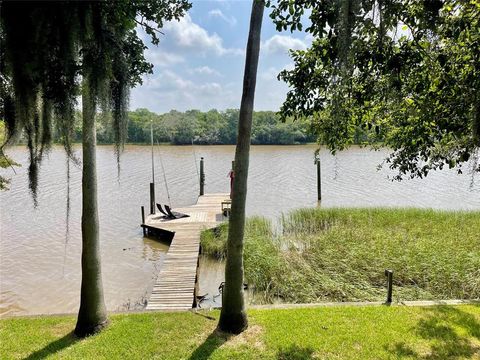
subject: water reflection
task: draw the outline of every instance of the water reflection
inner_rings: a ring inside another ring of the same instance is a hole
[[[219,288],[224,281],[225,276],[225,261],[219,261],[201,254],[199,262],[199,295],[205,298],[200,302],[200,307],[205,309],[222,307],[222,296],[221,291]],[[245,301],[249,304],[281,303],[283,299],[277,298],[265,300],[262,293],[256,293],[252,287],[250,287],[245,290]]]
[[[201,255],[199,261],[199,274],[198,295],[205,296],[205,300],[200,303],[202,308],[219,307],[221,306],[221,296],[219,288],[220,284],[224,281],[224,273],[225,265],[224,261],[218,261],[206,256]]]
[[[159,239],[150,238],[145,236],[143,239],[144,246],[142,247],[143,249],[142,258],[147,261],[151,261],[155,262],[161,259],[168,250],[169,246],[169,242],[163,241]]]

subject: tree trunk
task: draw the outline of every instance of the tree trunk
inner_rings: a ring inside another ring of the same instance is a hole
[[[229,224],[229,229],[227,245],[227,256],[225,274],[225,285],[223,291],[222,308],[218,327],[222,331],[236,334],[240,333],[247,328],[248,324],[245,310],[243,284],[243,257],[245,214],[245,207],[247,191],[247,184],[253,108],[260,44],[262,20],[265,4],[263,0],[253,0],[249,35],[247,45],[243,89],[239,118],[237,143],[235,157],[235,179],[233,187],[232,209]]]
[[[82,200],[82,276],[80,306],[75,332],[77,336],[82,337],[90,335],[99,331],[107,325],[107,317],[103,291],[99,242],[99,228],[97,198],[96,153],[96,130],[95,125],[96,99],[91,93],[88,81],[84,79],[82,96],[83,124],[83,147]]]
[[[473,111],[473,136],[474,144],[478,147],[480,147],[480,97],[477,92],[475,96],[475,103]]]

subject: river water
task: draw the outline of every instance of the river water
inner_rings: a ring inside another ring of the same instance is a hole
[[[81,168],[71,167],[70,192],[70,215],[67,235],[66,206],[67,191],[66,160],[62,147],[54,147],[42,165],[40,173],[38,207],[34,208],[28,189],[28,157],[25,147],[13,147],[7,152],[13,159],[22,164],[15,175],[10,169],[1,173],[12,178],[11,189],[0,194],[0,315],[77,312],[79,306],[81,235],[80,229],[81,209]],[[148,206],[149,186],[151,179],[151,149],[147,146],[127,146],[121,160],[121,172],[118,178],[116,160],[111,146],[97,146],[100,231],[104,289],[108,311],[141,308],[150,291],[169,245],[142,236],[140,206]],[[433,173],[426,178],[393,182],[389,179],[394,173],[387,169],[377,170],[377,166],[389,154],[387,150],[373,151],[356,147],[340,153],[335,157],[325,151],[321,151],[322,171],[322,207],[347,206],[417,207],[456,210],[480,210],[480,180],[467,173],[460,175],[450,169]],[[316,167],[313,162],[316,145],[300,146],[252,146],[251,155],[247,210],[248,215],[263,215],[273,219],[294,208],[317,206]],[[205,157],[206,192],[229,192],[228,174],[234,155],[234,146],[161,146],[155,148],[156,160],[155,165],[157,202],[170,203],[174,208],[194,204],[199,191],[197,165],[200,157]],[[214,294],[222,278],[221,265],[201,260],[200,293]]]

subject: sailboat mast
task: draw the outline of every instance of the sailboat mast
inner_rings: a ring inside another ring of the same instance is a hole
[[[155,185],[154,164],[154,158],[153,137],[153,119],[151,122],[151,151],[152,171],[152,181],[150,184],[150,212],[151,214],[155,214]]]
[[[155,184],[155,180],[154,165],[154,151],[153,134],[153,120],[151,120],[151,153],[152,171],[152,183]]]

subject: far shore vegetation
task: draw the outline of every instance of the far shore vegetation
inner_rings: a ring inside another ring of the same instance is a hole
[[[74,316],[46,316],[0,319],[0,359],[42,359],[46,358],[77,359],[249,359],[293,360],[302,359],[477,359],[480,349],[480,306],[476,305],[457,306],[409,307],[400,306],[346,307],[332,307],[262,310],[248,310],[250,327],[242,335],[233,336],[215,331],[220,311],[202,312],[160,312],[110,315],[111,325],[100,334],[80,340],[72,335],[71,331],[75,323]]]
[[[158,114],[145,109],[139,109],[128,112],[127,143],[150,144],[151,140],[151,125],[153,129],[154,143],[168,143],[174,145],[190,145],[194,144],[207,145],[236,145],[238,131],[239,109],[229,109],[221,112],[215,109],[205,112],[197,110],[188,110],[184,112],[173,110],[163,114]],[[273,111],[257,111],[253,114],[252,137],[252,144],[285,145],[310,143],[315,142],[317,138],[311,133],[308,121],[282,122],[279,115]],[[114,139],[109,117],[104,115],[97,123],[97,139],[99,144],[112,144]],[[77,127],[75,133],[75,140],[81,140],[81,127]]]
[[[386,299],[386,279],[383,271],[390,269],[394,271],[393,281],[394,285],[393,298],[394,302],[409,300],[480,299],[480,212],[455,212],[413,209],[362,209],[334,208],[330,209],[302,209],[294,211],[282,217],[279,231],[274,231],[274,224],[264,218],[254,217],[247,220],[245,238],[245,280],[254,294],[254,301],[258,303],[270,303],[278,301],[289,303],[301,303],[331,301],[381,301]],[[225,247],[228,230],[226,223],[218,228],[203,232],[201,242],[202,252],[219,260],[225,257]]]
[[[239,109],[229,109],[222,111],[214,109],[204,112],[197,110],[190,110],[183,112],[172,110],[168,113],[158,114],[147,109],[137,109],[127,113],[128,121],[126,139],[126,143],[135,144],[151,144],[151,125],[153,129],[154,142],[161,144],[184,145],[235,145],[237,140]],[[317,143],[317,135],[312,131],[310,122],[306,119],[282,121],[279,114],[273,111],[255,111],[253,115],[252,134],[251,143],[255,145],[285,145]],[[112,118],[108,115],[100,115],[96,124],[98,144],[111,144],[115,143],[114,130],[111,125]],[[76,112],[73,142],[82,142],[82,112]],[[354,140],[354,144],[365,144],[369,136],[369,130],[358,127]],[[53,133],[53,142],[61,143],[61,133]]]

